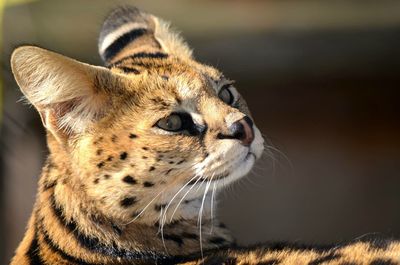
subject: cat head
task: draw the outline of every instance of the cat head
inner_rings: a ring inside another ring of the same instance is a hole
[[[188,202],[202,197],[213,189],[217,190],[247,174],[263,152],[263,139],[252,118],[245,101],[240,95],[233,82],[216,69],[195,61],[189,48],[179,35],[169,29],[168,24],[153,16],[133,8],[119,8],[111,13],[104,23],[99,37],[99,52],[107,67],[89,65],[41,48],[30,46],[19,47],[12,53],[11,66],[16,80],[26,98],[38,111],[47,131],[51,156],[57,163],[69,168],[71,174],[64,183],[73,187],[80,187],[86,198],[92,202],[98,210],[107,216],[126,221],[141,215],[142,220],[157,220],[161,209],[165,208],[172,200]],[[183,212],[178,214],[177,218],[185,217]],[[142,211],[151,204],[150,210]]]

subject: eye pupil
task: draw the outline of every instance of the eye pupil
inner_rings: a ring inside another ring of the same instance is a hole
[[[233,103],[234,99],[232,92],[230,91],[228,87],[223,87],[220,91],[218,95],[221,100],[225,103],[229,105],[231,105]]]
[[[162,129],[169,131],[178,131],[182,129],[182,120],[180,116],[176,114],[173,114],[169,116],[160,120],[157,122],[157,126]]]

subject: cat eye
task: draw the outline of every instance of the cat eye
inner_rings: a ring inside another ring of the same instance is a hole
[[[180,115],[176,113],[174,113],[167,117],[159,120],[156,124],[157,126],[158,127],[164,130],[174,132],[179,131],[183,129],[183,121]]]
[[[224,85],[221,89],[218,94],[218,97],[225,103],[229,105],[232,105],[234,102],[234,97],[230,89],[229,90],[230,84],[226,85]]]

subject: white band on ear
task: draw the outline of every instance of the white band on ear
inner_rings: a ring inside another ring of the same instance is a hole
[[[99,54],[103,54],[106,49],[112,44],[121,36],[135,29],[147,29],[147,25],[143,23],[129,22],[131,23],[123,24],[122,26],[111,32],[105,37],[101,44],[99,48]]]

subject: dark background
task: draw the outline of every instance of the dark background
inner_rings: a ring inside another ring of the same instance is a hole
[[[1,133],[0,203],[2,208],[0,222],[0,264],[7,263],[23,234],[34,201],[38,175],[47,152],[40,120],[34,109],[18,101],[21,95],[10,73],[9,57],[14,47],[24,43],[35,44],[93,64],[101,64],[97,51],[97,36],[102,20],[112,7],[124,3],[131,3],[172,22],[190,43],[198,60],[218,67],[230,78],[237,80],[237,86],[248,102],[258,126],[273,145],[287,156],[274,152],[277,162],[273,172],[271,160],[266,155],[250,175],[221,194],[220,215],[242,243],[272,240],[286,240],[310,243],[331,243],[353,239],[372,232],[400,237],[400,103],[400,1],[379,0],[318,1],[304,0],[261,1],[198,1],[170,0],[166,1],[42,0],[6,5],[3,18],[2,77],[4,91],[3,114]]]

